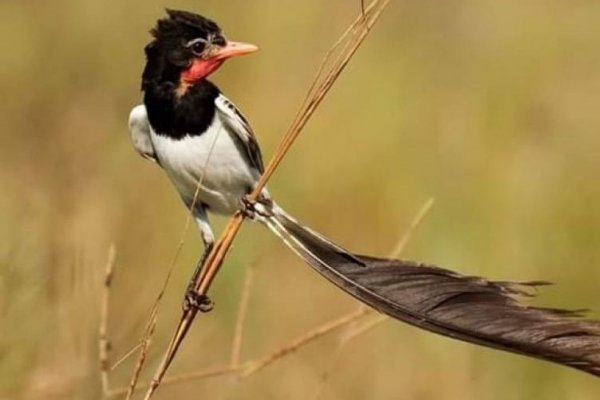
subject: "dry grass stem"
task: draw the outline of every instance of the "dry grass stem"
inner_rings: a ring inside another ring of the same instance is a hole
[[[241,366],[234,368],[230,366],[224,366],[222,367],[215,367],[199,371],[174,375],[170,377],[166,377],[161,383],[161,385],[170,385],[188,382],[194,380],[198,380],[231,374],[241,370]],[[126,394],[129,388],[119,388],[110,392],[110,396],[113,397],[121,396]],[[143,389],[144,388],[148,388],[151,384],[151,382],[143,382],[137,384],[137,388]]]
[[[246,378],[281,358],[297,350],[301,347],[339,328],[347,325],[366,314],[367,309],[357,309],[339,318],[329,322],[307,332],[291,341],[287,344],[267,355],[257,360],[251,362],[245,363],[246,366],[241,374],[241,378]]]
[[[110,342],[108,338],[108,320],[111,286],[114,273],[114,269],[116,254],[115,244],[111,244],[109,248],[107,260],[105,268],[104,285],[104,289],[102,293],[99,328],[99,343],[98,350],[99,354],[100,370],[102,393],[104,397],[108,396],[110,390],[109,381],[110,364],[109,360],[110,346]]]
[[[234,368],[238,367],[240,363],[241,350],[243,337],[244,325],[247,313],[251,289],[254,273],[254,266],[251,264],[247,269],[245,278],[242,289],[235,326],[230,361],[230,366]]]
[[[136,350],[140,349],[143,343],[139,343],[134,346],[122,356],[115,362],[111,365],[110,370],[111,371],[115,370],[117,368],[129,358],[136,352]]]
[[[421,207],[411,222],[408,229],[398,242],[394,249],[390,254],[391,258],[398,258],[403,251],[406,245],[410,239],[414,231],[421,223],[433,206],[435,202],[434,198],[429,198]]]
[[[332,58],[333,52],[343,40],[349,40],[332,66],[324,76],[321,71],[325,68],[320,68],[309,93],[310,100],[305,103],[287,132],[266,168],[262,176],[250,198],[256,200],[263,188],[283,159],[285,155],[334,83],[344,69],[379,17],[390,0],[374,0],[365,11],[350,27],[334,45],[326,55],[321,65],[326,65]]]
[[[240,373],[241,378],[247,377],[255,373],[282,358],[296,351],[302,347],[331,332],[355,321],[367,313],[366,309],[358,309],[339,318],[329,322],[307,332],[272,352],[262,357],[244,362],[236,365],[231,364],[226,366],[215,367],[204,370],[179,374],[163,379],[160,385],[170,385],[195,380],[203,379],[236,373]],[[116,396],[127,394],[129,400],[131,391],[131,383],[129,388],[122,388],[111,391],[109,396]],[[143,388],[151,388],[156,382],[145,383],[137,384],[136,387]]]
[[[349,329],[340,341],[327,367],[321,377],[314,399],[316,400],[320,398],[322,394],[327,381],[329,380],[331,373],[349,342],[356,337],[364,333],[382,322],[389,320],[390,317],[383,315],[378,315],[378,317],[354,329]],[[405,233],[401,236],[396,245],[389,255],[390,258],[398,258],[400,256],[416,229],[422,222],[432,208],[435,202],[434,198],[429,198],[421,207],[415,215]],[[371,310],[365,305],[361,303],[358,307],[359,310]]]
[[[162,384],[171,384],[196,379],[208,378],[234,372],[240,370],[239,357],[243,332],[243,324],[247,310],[251,285],[253,280],[254,264],[251,264],[247,271],[241,294],[232,349],[231,361],[229,366],[212,368],[207,370],[197,371],[189,373],[179,374],[163,380]],[[111,390],[107,389],[105,397],[111,396],[112,397],[128,394],[132,389],[132,383],[127,387]],[[145,342],[142,341],[123,356],[111,367],[111,371],[128,358],[138,349],[143,347]],[[136,382],[133,386],[133,390],[136,388],[146,388],[150,386],[149,382],[140,384]],[[144,361],[138,360],[136,370],[138,376]],[[147,345],[145,350],[140,352],[140,358],[146,359]],[[149,339],[150,335],[145,334],[145,338]],[[152,328],[152,325],[147,326]]]
[[[270,353],[264,356],[240,363],[238,359],[237,366],[230,362],[230,365],[214,367],[194,372],[177,374],[162,380],[161,385],[169,385],[215,377],[237,373],[241,373],[241,377],[247,377],[255,373],[282,358],[294,352],[333,331],[342,327],[347,326],[356,321],[366,314],[368,310],[358,309],[343,316],[324,324],[305,333]],[[131,389],[131,385],[127,388],[121,388],[110,391],[108,395],[113,397],[128,394]],[[138,388],[147,388],[152,386],[153,382],[146,382],[135,385]]]
[[[298,124],[302,116],[302,111],[306,109],[311,99],[315,97],[317,85],[323,81],[323,71],[325,71],[325,67],[334,61],[333,55],[343,42],[347,40],[350,33],[357,28],[359,23],[364,22],[365,18],[366,12],[371,12],[372,9],[377,6],[377,1],[372,2],[366,10],[364,6],[364,0],[362,0],[361,5],[362,14],[353,21],[333,45],[328,50],[324,56],[320,64],[304,99],[302,103],[299,111],[296,115],[290,127],[290,129]],[[335,60],[339,63],[339,58]],[[340,53],[343,54],[344,50]]]
[[[141,344],[139,355],[134,368],[130,381],[126,396],[126,400],[130,400],[134,393],[136,388],[137,383],[148,353],[149,348],[155,329],[157,321],[158,315],[158,309],[156,308],[153,313],[151,320],[148,322]]]

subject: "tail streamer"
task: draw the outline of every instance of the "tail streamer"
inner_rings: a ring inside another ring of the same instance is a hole
[[[440,267],[407,261],[353,254],[311,229],[301,224],[276,205],[272,205],[259,219],[278,236],[298,255],[325,278],[354,297],[379,311],[399,320],[429,331],[452,338],[484,346],[545,360],[575,368],[600,377],[600,322],[584,319],[579,311],[573,311],[524,305],[521,299],[535,296],[536,288],[549,283],[540,281],[522,282],[491,281],[480,277],[466,276]]]

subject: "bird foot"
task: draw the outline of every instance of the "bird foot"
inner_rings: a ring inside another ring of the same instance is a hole
[[[256,217],[257,213],[256,208],[257,202],[252,200],[247,195],[242,197],[240,201],[241,205],[241,212],[248,218],[254,220]]]
[[[183,311],[186,312],[191,309],[195,309],[199,311],[204,313],[209,312],[213,309],[214,305],[213,301],[206,295],[199,293],[193,288],[188,288],[184,299],[183,306]]]
[[[254,220],[258,217],[268,217],[272,216],[272,212],[266,208],[263,203],[252,200],[247,195],[242,197],[240,201],[241,203],[241,210],[244,215],[248,218]]]

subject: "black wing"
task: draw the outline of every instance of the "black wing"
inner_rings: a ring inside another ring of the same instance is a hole
[[[226,127],[237,135],[244,147],[249,160],[254,168],[261,174],[264,172],[264,168],[261,151],[251,127],[246,119],[234,104],[225,97],[224,95],[220,94],[215,101],[216,108],[218,113]]]

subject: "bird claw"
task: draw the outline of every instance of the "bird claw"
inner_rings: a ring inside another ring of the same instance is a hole
[[[251,200],[248,195],[241,197],[241,212],[248,218],[254,220],[261,217],[265,218],[270,217],[272,213],[269,208],[271,204],[271,201],[267,199],[262,199],[259,201]]]
[[[240,201],[241,203],[241,212],[248,218],[254,220],[256,217],[257,213],[256,206],[257,202],[252,200],[247,195],[242,197]]]
[[[183,307],[183,311],[186,312],[191,309],[195,309],[201,312],[205,313],[209,312],[213,309],[214,305],[213,301],[206,295],[199,293],[193,288],[189,288],[186,293],[184,300]]]

